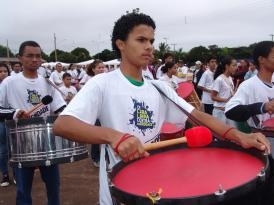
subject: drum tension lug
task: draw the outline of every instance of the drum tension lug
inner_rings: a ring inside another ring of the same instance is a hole
[[[265,168],[263,167],[257,176],[261,178],[260,179],[264,181],[265,179],[265,174],[266,174],[265,172]]]
[[[157,204],[158,202],[161,198],[162,189],[160,187],[158,192],[154,191],[150,192],[146,194],[149,199],[151,200],[152,204]]]
[[[70,161],[71,163],[75,161],[74,158],[74,157],[73,155],[70,159]]]
[[[216,196],[223,196],[226,192],[225,188],[224,190],[223,188],[221,184],[220,184],[217,191],[215,193]]]
[[[45,166],[51,166],[51,161],[50,160],[46,160],[45,162]]]
[[[18,166],[18,168],[22,168],[22,165],[19,161]]]

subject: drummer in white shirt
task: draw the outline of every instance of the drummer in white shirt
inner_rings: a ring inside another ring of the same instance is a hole
[[[172,62],[168,62],[160,69],[162,69],[163,75],[159,80],[161,80],[167,82],[168,85],[175,90],[178,88],[178,84],[185,81],[184,79],[181,79],[177,77],[177,71],[178,65],[176,63]]]

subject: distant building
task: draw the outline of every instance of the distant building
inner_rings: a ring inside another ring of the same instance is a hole
[[[0,57],[0,63],[5,63],[9,64],[10,63],[19,62],[19,59],[15,57],[9,57],[11,58],[5,57]]]

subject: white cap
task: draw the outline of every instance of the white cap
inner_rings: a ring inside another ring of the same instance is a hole
[[[194,63],[200,65],[202,64],[201,61],[199,61],[199,60]]]

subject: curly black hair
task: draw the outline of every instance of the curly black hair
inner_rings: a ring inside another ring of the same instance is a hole
[[[111,39],[112,43],[112,47],[113,49],[117,54],[120,59],[121,55],[120,51],[116,45],[115,41],[119,39],[123,41],[124,41],[128,38],[128,34],[132,31],[134,27],[142,24],[150,26],[151,26],[155,31],[156,27],[155,23],[151,17],[142,13],[141,13],[131,12],[133,13],[128,13],[124,15],[121,16],[115,23],[113,30]]]

